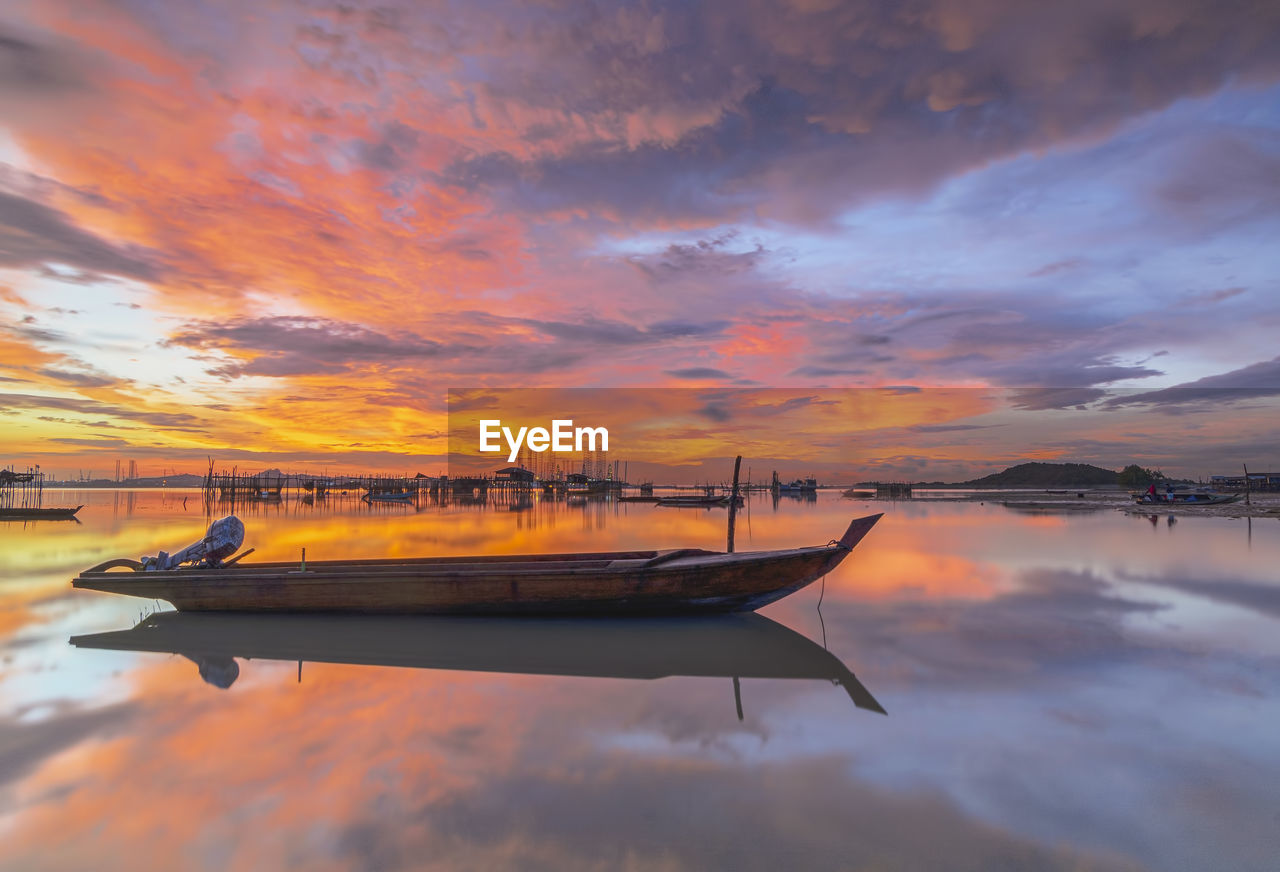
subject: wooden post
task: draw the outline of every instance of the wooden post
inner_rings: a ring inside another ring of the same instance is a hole
[[[1246,464],[1242,464],[1245,480],[1245,494],[1246,506],[1250,506],[1250,482]]]
[[[737,455],[735,462],[728,514],[727,552],[731,554],[734,550],[734,543],[735,525],[739,487],[739,478],[742,455]]]

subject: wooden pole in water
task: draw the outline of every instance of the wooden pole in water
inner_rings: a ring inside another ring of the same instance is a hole
[[[1245,484],[1245,496],[1246,506],[1250,505],[1250,482],[1246,464],[1242,464],[1244,472]]]
[[[735,525],[739,487],[739,478],[742,455],[737,455],[735,462],[728,514],[727,552],[731,554],[734,550],[734,541]]]

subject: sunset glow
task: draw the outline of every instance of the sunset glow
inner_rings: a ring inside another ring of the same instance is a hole
[[[447,389],[485,387],[781,387],[807,390],[904,385],[1059,389],[1004,406],[1029,427],[1073,434],[1052,444],[966,445],[916,431],[868,456],[901,474],[984,473],[1001,460],[1049,458],[1087,462],[1155,461],[1188,475],[1214,471],[1203,428],[1189,439],[1180,423],[1215,416],[1210,440],[1231,464],[1275,452],[1239,403],[1280,394],[1276,176],[1280,160],[1280,19],[1273,8],[1156,1],[1067,11],[1006,2],[886,8],[837,3],[557,4],[162,3],[10,2],[0,22],[0,391],[6,456],[68,476],[133,458],[146,473],[202,470],[207,456],[244,468],[441,469]],[[1158,448],[1127,443],[1100,405],[1127,388],[1168,437]],[[784,456],[786,438],[729,431],[709,445],[683,444],[688,457],[736,452]],[[973,425],[965,408],[937,408],[920,426]],[[1195,401],[1154,392],[1187,385]]]

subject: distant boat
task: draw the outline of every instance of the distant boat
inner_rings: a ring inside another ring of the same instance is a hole
[[[752,611],[800,589],[834,569],[883,516],[878,514],[853,520],[842,537],[826,545],[769,551],[722,553],[698,549],[571,554],[243,563],[236,557],[221,565],[143,570],[144,563],[127,559],[111,560],[83,572],[72,581],[73,587],[168,601],[181,611],[272,611],[451,614],[641,614]],[[228,556],[243,543],[243,527],[235,516],[215,521],[205,539],[174,556],[147,559],[147,566],[179,566],[191,556]],[[239,528],[238,537],[224,535],[214,527],[228,522]],[[134,570],[127,573],[108,571],[118,566]]]
[[[45,508],[0,508],[0,520],[73,520],[83,505],[72,508],[59,508],[55,507]]]
[[[727,495],[711,495],[707,496],[677,496],[663,497],[657,500],[657,506],[694,508],[699,507],[727,507],[730,503],[731,497]],[[740,507],[744,504],[742,496],[737,496],[737,503]]]
[[[787,484],[783,484],[779,485],[780,492],[816,492],[817,488],[817,482],[815,478],[808,478],[803,480],[797,479]]]
[[[411,492],[370,492],[363,495],[363,500],[367,502],[412,502],[415,495]]]
[[[500,673],[651,680],[672,676],[825,680],[841,686],[858,707],[884,714],[884,708],[838,658],[808,638],[761,615],[712,615],[700,617],[615,619],[448,618],[423,616],[223,615],[167,612],[149,616],[132,629],[72,637],[71,644],[79,648],[180,654],[194,661],[205,681],[226,688],[238,678],[240,666],[233,659],[336,663]]]
[[[1163,492],[1157,491],[1154,498],[1148,493],[1131,494],[1137,504],[1148,506],[1170,505],[1189,506],[1203,506],[1233,503],[1240,499],[1241,494],[1224,494],[1204,488],[1181,488]]]

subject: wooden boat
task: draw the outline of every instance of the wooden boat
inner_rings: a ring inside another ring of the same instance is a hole
[[[83,504],[73,508],[60,507],[40,508],[0,508],[0,520],[69,520],[74,519],[79,510],[83,508]]]
[[[843,687],[858,707],[884,714],[884,709],[840,660],[815,642],[761,615],[712,615],[695,617],[605,618],[567,618],[287,615],[260,614],[246,615],[167,612],[149,616],[132,629],[73,637],[70,643],[78,648],[175,653],[195,661],[202,679],[227,688],[240,673],[234,659],[302,661],[518,674],[620,678],[650,680],[675,676],[828,680]]]
[[[183,611],[275,611],[450,614],[635,614],[752,611],[796,591],[835,568],[882,517],[878,514],[854,520],[841,539],[822,546],[758,552],[719,553],[698,549],[597,553],[253,563],[234,562],[214,567],[143,569],[142,562],[114,559],[83,572],[72,581],[73,587],[167,601]],[[149,560],[150,567],[172,565],[162,560]],[[115,567],[128,567],[132,572],[111,572]]]
[[[658,506],[673,507],[699,508],[718,507],[728,507],[732,498],[728,495],[711,495],[709,496],[680,496],[662,497],[656,501]],[[740,495],[737,499],[739,507],[743,505],[743,499]]]
[[[366,494],[361,498],[367,502],[398,502],[405,503],[412,502],[416,496],[410,492],[371,492]]]
[[[1157,493],[1153,500],[1149,494],[1131,494],[1137,504],[1147,506],[1201,506],[1218,505],[1236,502],[1241,498],[1241,494],[1225,494],[1207,490],[1176,490],[1172,492]]]

